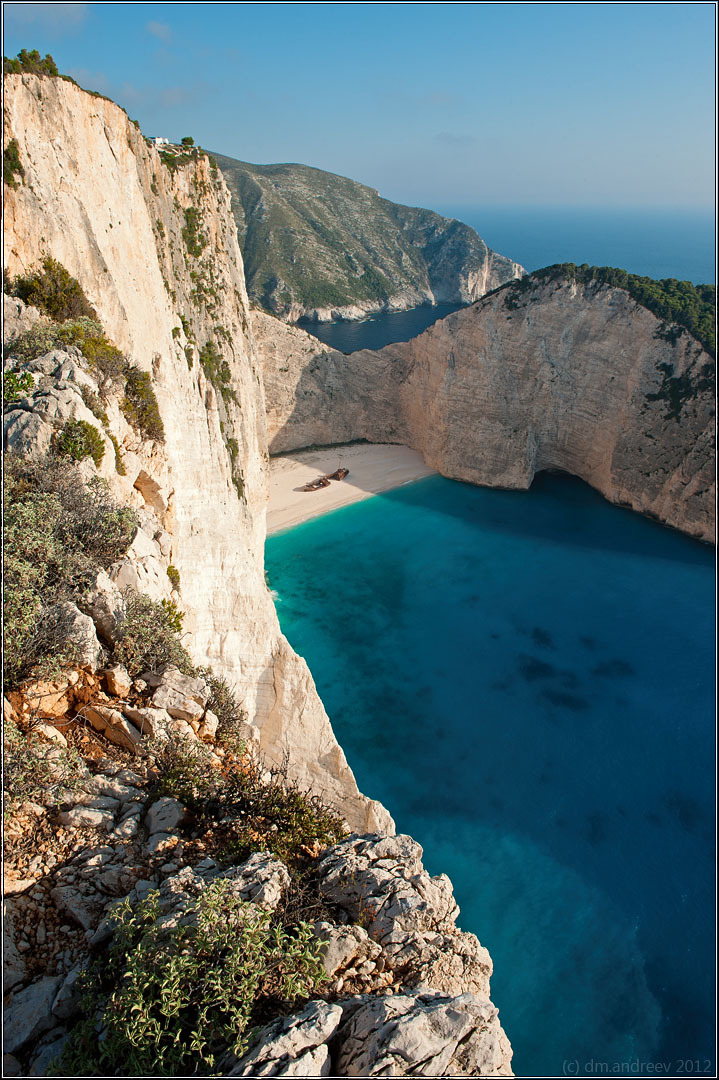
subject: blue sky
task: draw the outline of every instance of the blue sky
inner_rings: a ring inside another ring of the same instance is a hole
[[[177,140],[188,133],[207,148],[253,162],[299,161],[361,180],[395,201],[423,205],[452,204],[593,205],[710,208],[714,199],[714,4],[573,4],[216,4],[10,3],[4,5],[5,55],[14,56],[22,46],[52,53],[61,71],[121,103],[147,134],[161,134]]]

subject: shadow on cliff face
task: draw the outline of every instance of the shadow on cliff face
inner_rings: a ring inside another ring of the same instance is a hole
[[[481,487],[458,481],[452,482],[456,490],[452,498],[436,501],[434,483],[447,483],[442,478],[383,492],[381,497],[419,506],[431,502],[433,511],[449,514],[467,523],[477,522],[484,529],[516,536],[529,536],[540,542],[556,542],[589,549],[618,552],[699,565],[713,558],[711,547],[626,508],[612,506],[601,494],[577,477],[561,472],[540,472],[535,478],[529,492]],[[542,496],[529,514],[527,501],[532,492]],[[595,511],[599,504],[604,504],[613,511],[598,518]],[[621,529],[614,527],[614,514],[623,516]],[[476,490],[482,491],[482,499],[476,499]]]

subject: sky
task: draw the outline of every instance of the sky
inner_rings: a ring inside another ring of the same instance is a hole
[[[4,54],[13,57],[23,47],[51,53],[62,72],[122,104],[148,135],[163,135],[175,141],[189,134],[204,148],[255,163],[300,162],[362,181],[396,202],[428,206],[444,204],[658,207],[707,210],[714,205],[715,117],[714,3],[286,4],[4,3]]]

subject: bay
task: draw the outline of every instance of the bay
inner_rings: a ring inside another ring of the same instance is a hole
[[[698,1061],[708,1074],[713,1067],[713,801],[714,797],[713,562],[711,550],[607,502],[574,477],[541,475],[528,493],[480,489],[433,476],[268,538],[266,563],[283,630],[307,662],[362,791],[385,802],[401,830],[420,840],[430,872],[450,874],[461,909],[459,925],[476,933],[494,956],[492,995],[515,1051],[516,1075],[561,1075],[564,1062],[578,1062],[579,1076],[596,1060],[630,1068],[632,1062],[668,1062],[667,1074],[679,1074],[681,1061]]]

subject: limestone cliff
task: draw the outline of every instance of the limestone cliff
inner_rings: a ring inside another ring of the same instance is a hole
[[[5,194],[5,259],[11,276],[35,267],[46,253],[58,260],[77,278],[99,315],[107,334],[141,370],[151,372],[165,432],[165,444],[138,440],[116,409],[109,410],[110,429],[121,445],[127,475],[120,476],[105,462],[105,471],[115,492],[144,511],[150,533],[141,543],[136,565],[157,557],[179,569],[188,648],[196,663],[208,663],[235,685],[253,722],[260,728],[263,752],[274,761],[288,754],[293,778],[324,793],[358,829],[392,829],[385,809],[361,796],[304,663],[283,638],[263,575],[264,512],[267,498],[264,405],[260,366],[249,320],[243,270],[227,188],[205,155],[197,154],[189,164],[170,170],[119,107],[68,82],[29,74],[5,77],[5,142],[16,138],[25,179]],[[78,411],[81,405],[69,403],[66,366],[57,369],[63,385],[52,400]],[[209,342],[220,360],[207,363]],[[14,435],[21,449],[20,423]]]
[[[305,446],[357,440],[405,443],[422,453],[428,465],[453,478],[490,486],[528,489],[536,472],[553,468],[579,476],[613,502],[630,507],[705,541],[714,536],[713,360],[688,332],[668,333],[664,324],[623,289],[597,283],[532,279],[516,296],[511,285],[440,321],[412,341],[345,355],[328,349],[310,336],[258,313],[252,315],[264,352],[269,450],[277,454]]]
[[[427,303],[468,303],[525,271],[520,265],[491,250],[470,226],[425,209],[403,206],[380,197],[377,191],[347,178],[299,164],[255,165],[215,155],[232,193],[232,203],[245,262],[249,298],[283,320],[361,319],[371,312],[403,310]]]

